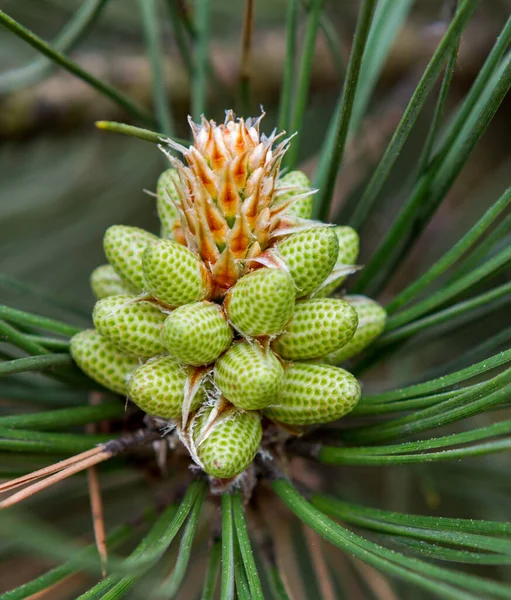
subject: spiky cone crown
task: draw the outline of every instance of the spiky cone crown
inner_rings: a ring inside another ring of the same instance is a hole
[[[200,256],[210,270],[215,289],[212,295],[220,295],[242,276],[250,262],[264,252],[279,234],[279,230],[291,222],[285,215],[285,209],[293,203],[293,197],[278,203],[278,195],[286,192],[276,188],[281,160],[289,144],[287,139],[274,146],[279,137],[274,133],[268,137],[259,134],[260,117],[256,119],[236,119],[230,110],[223,124],[219,126],[203,117],[200,125],[189,120],[195,144],[186,148],[169,140],[170,148],[180,151],[186,162],[176,159],[165,149],[176,174],[168,180],[167,194],[175,210],[176,221],[166,226],[175,239]]]
[[[162,238],[139,229],[115,225],[106,230],[104,246],[109,265],[95,270],[91,282],[98,301],[93,314],[97,331],[77,334],[70,343],[73,357],[82,370],[105,387],[126,395],[148,415],[164,420],[184,444],[196,464],[212,477],[231,480],[245,471],[264,442],[263,430],[270,424],[298,434],[303,427],[335,420],[350,412],[360,399],[360,387],[354,376],[339,367],[319,365],[341,355],[342,348],[351,345],[346,355],[351,357],[383,328],[386,313],[371,300],[371,330],[367,330],[367,306],[327,296],[348,274],[357,270],[358,238],[356,232],[311,220],[313,192],[305,175],[297,171],[280,176],[280,164],[290,142],[274,132],[268,137],[259,133],[260,118],[243,120],[228,111],[223,125],[202,118],[200,125],[190,121],[194,142],[188,149],[168,139],[162,146],[172,165],[159,178],[156,195]],[[360,306],[364,331],[357,337]],[[181,152],[183,161],[170,154],[171,149]]]

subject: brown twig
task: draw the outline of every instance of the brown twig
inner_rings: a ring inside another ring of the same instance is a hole
[[[289,596],[293,600],[306,600],[303,587],[296,576],[300,569],[297,560],[297,558],[293,543],[291,529],[291,522],[289,518],[289,513],[281,511],[281,507],[276,507],[273,497],[260,497],[261,507],[261,514],[269,534],[269,542],[271,546],[275,564],[276,564],[285,588]]]
[[[281,581],[290,600],[295,600],[295,598],[284,573],[282,569],[280,569],[277,563],[274,542],[267,528],[265,526],[265,536],[263,540],[260,535],[256,540],[258,550],[263,562],[268,570],[273,570],[279,573]]]
[[[84,470],[94,465],[109,459],[114,455],[110,452],[100,451],[99,453],[80,461],[75,464],[56,473],[39,482],[35,483],[20,491],[13,494],[0,503],[0,509],[6,508],[18,503],[52,485],[74,474]]]
[[[329,561],[331,566],[335,571],[343,585],[343,587],[346,591],[346,596],[349,598],[356,598],[362,600],[368,597],[367,596],[357,579],[356,574],[352,568],[347,554],[335,546],[329,546]]]
[[[106,537],[104,521],[103,506],[97,469],[95,466],[88,468],[88,484],[95,540],[99,556],[100,556],[103,577],[107,576],[107,568],[108,556],[106,542]]]
[[[107,570],[108,554],[106,542],[106,534],[105,530],[103,506],[97,468],[93,466],[88,469],[87,475],[88,481],[88,489],[89,493],[95,541],[102,567],[102,575],[106,578]],[[89,399],[89,404],[94,405],[100,404],[102,399],[102,394],[95,392],[91,392]],[[85,427],[88,433],[93,434],[97,432],[97,427],[95,423],[90,423]]]
[[[67,576],[46,588],[27,597],[26,600],[61,600],[72,597],[77,597],[78,591],[87,579],[83,573],[75,573]]]
[[[28,474],[6,482],[0,485],[0,494],[29,483],[30,482],[62,470],[71,465],[73,465],[82,460],[90,456],[92,456],[101,452],[101,447],[97,447],[56,463],[43,468]]]
[[[37,482],[18,492],[13,494],[0,503],[0,509],[7,508],[60,481],[74,474],[89,468],[116,455],[149,443],[161,436],[158,432],[145,429],[123,437],[111,440],[89,451],[80,454],[72,458],[23,477],[9,482],[0,487],[0,492],[8,490],[33,480],[41,478],[40,471],[46,471],[52,473],[49,477]],[[62,463],[71,460],[71,465],[62,469]]]
[[[303,525],[303,528],[307,543],[308,548],[312,559],[312,565],[315,572],[318,584],[323,600],[336,600],[336,595],[329,571],[323,555],[323,540],[318,534],[307,525]]]
[[[379,600],[398,600],[398,598],[392,589],[387,579],[380,573],[372,567],[353,557],[350,557],[354,566],[359,572],[365,582],[371,590],[375,597]]]

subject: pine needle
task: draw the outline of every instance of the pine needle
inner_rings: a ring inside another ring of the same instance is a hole
[[[250,89],[252,62],[252,46],[254,23],[255,0],[246,0],[243,20],[241,50],[240,68],[239,79],[239,88],[241,108],[244,115],[247,117],[251,109],[250,103],[251,93]]]

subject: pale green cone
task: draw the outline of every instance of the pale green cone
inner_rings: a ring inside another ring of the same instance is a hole
[[[179,219],[173,200],[179,204],[179,198],[176,189],[176,183],[180,180],[175,168],[169,168],[162,173],[159,178],[157,184],[157,210],[162,229],[161,233],[162,237],[172,238],[174,226]]]
[[[143,291],[144,287],[144,281],[142,265],[142,256],[145,249],[149,243],[157,242],[159,238],[156,236],[140,228],[120,225],[115,225],[110,227],[106,230],[103,242],[105,254],[109,262],[121,278],[136,288],[137,292]]]
[[[294,306],[295,287],[292,279],[286,271],[269,268],[262,268],[244,276],[232,287],[225,300],[225,306],[229,320],[236,329],[245,336],[251,337],[273,335],[282,331],[291,317]]]
[[[123,352],[119,349],[109,340],[93,329],[89,329],[76,334],[71,340],[70,351],[73,358],[81,370],[94,380],[109,389],[126,396],[127,390],[127,383],[133,372],[139,365],[137,357]]]
[[[165,419],[180,419],[183,411],[183,403],[191,385],[194,369],[179,363],[172,357],[165,356],[151,359],[135,371],[129,382],[128,395],[132,401],[147,414]],[[198,408],[205,398],[203,389],[199,387],[191,402],[190,411]]]
[[[359,252],[359,238],[358,234],[353,228],[346,226],[337,226],[334,230],[338,238],[339,246],[339,251],[336,263],[333,270],[332,275],[338,270],[342,273],[342,267],[356,264]],[[348,275],[341,274],[322,286],[313,293],[314,297],[324,297],[328,296],[336,289],[347,279]]]
[[[359,401],[361,393],[360,387],[355,377],[348,372],[337,367],[326,365],[295,363],[290,363],[285,370],[285,377],[283,390],[278,401],[264,410],[264,414],[271,419],[290,425],[310,425],[329,422],[338,419],[351,411]]]
[[[312,215],[313,205],[313,195],[311,194],[298,200],[285,211],[285,214],[305,219],[310,219]],[[310,182],[306,174],[300,171],[291,171],[278,180],[277,187],[281,187],[294,186],[304,188],[310,188]],[[290,198],[303,193],[301,192],[288,192],[278,196],[278,203],[286,202]]]
[[[215,366],[215,384],[224,396],[233,404],[239,408],[250,410],[256,410],[264,408],[274,402],[278,397],[282,389],[284,378],[284,370],[279,360],[270,349],[264,349],[257,343],[242,342],[232,346],[217,362]]]
[[[339,251],[336,265],[346,265],[355,264],[358,258],[359,250],[359,235],[354,229],[348,226],[338,226],[334,228],[334,230],[338,238],[339,246]]]
[[[187,248],[173,241],[164,239],[155,244],[149,245],[143,255],[143,267],[146,290],[163,302],[171,306],[179,306],[207,298],[211,292],[210,276],[203,262]]]
[[[95,327],[101,334],[109,339],[123,351],[142,357],[150,357],[166,351],[160,340],[160,335],[162,327],[167,315],[151,303],[144,301],[135,301],[129,296],[112,296],[98,301],[94,308],[92,317]]]
[[[199,302],[185,305],[177,308],[166,318],[161,334],[161,341],[171,355],[180,361],[190,365],[206,365],[215,361],[229,346],[232,340],[232,330],[227,321],[220,306],[210,302]]]
[[[234,409],[222,414],[213,426],[211,432],[197,448],[197,454],[203,466],[205,472],[210,476],[225,479],[232,478],[244,471],[250,464],[256,455],[262,436],[261,416],[258,412]],[[202,430],[212,409],[208,408],[193,422],[193,436],[196,441]]]
[[[338,238],[333,228],[326,226],[322,227],[314,227],[291,235],[275,247],[286,264],[298,290],[297,297],[303,297],[314,291],[326,278],[332,270],[336,262],[338,253]]]
[[[94,269],[90,277],[90,283],[93,293],[97,299],[102,299],[110,296],[121,295],[137,295],[137,290],[126,282],[124,282],[111,265],[102,265]]]
[[[290,360],[303,360],[317,358],[328,354],[348,343],[355,333],[358,322],[357,312],[349,303],[341,299],[325,298],[317,298],[296,303],[292,318],[283,334],[273,341],[272,346],[275,352],[283,358]]]
[[[357,312],[359,320],[359,324],[354,336],[347,344],[336,351],[326,356],[324,360],[331,364],[337,364],[350,358],[360,353],[374,341],[384,330],[387,316],[385,309],[373,300],[366,296],[346,296],[345,300],[351,304]]]

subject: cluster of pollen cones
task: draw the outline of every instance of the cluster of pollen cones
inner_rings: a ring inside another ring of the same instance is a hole
[[[77,334],[71,341],[72,357],[84,372],[107,388],[127,396],[147,414],[164,421],[166,431],[175,431],[197,465],[212,477],[230,480],[244,472],[260,449],[264,423],[273,423],[297,434],[306,426],[333,421],[350,412],[360,399],[360,387],[354,375],[336,365],[358,354],[382,332],[387,314],[375,301],[363,296],[329,297],[357,267],[358,237],[354,229],[311,221],[313,194],[306,176],[298,171],[281,175],[279,166],[290,142],[274,132],[269,137],[259,134],[260,119],[237,119],[230,110],[222,126],[203,118],[199,125],[190,121],[195,144],[187,148],[167,139],[161,146],[173,166],[159,177],[156,197],[162,237],[134,227],[114,225],[105,233],[104,248],[109,264],[98,267],[91,276],[91,285],[98,299],[93,312],[94,328]],[[171,155],[171,150],[181,152],[184,162]]]

